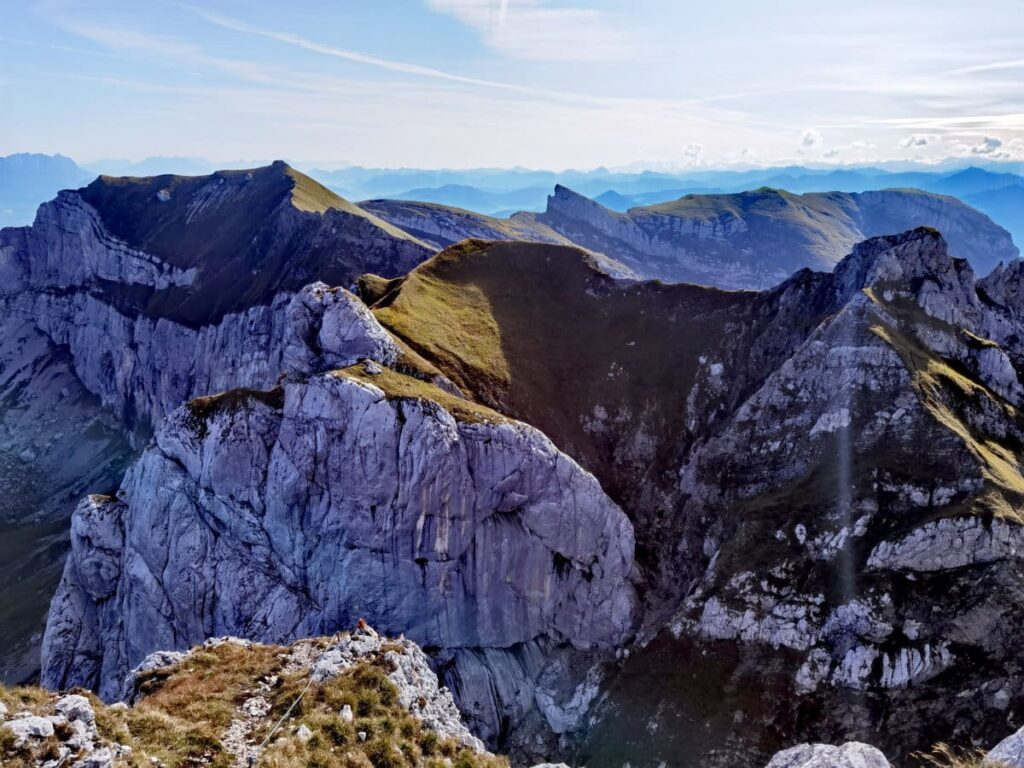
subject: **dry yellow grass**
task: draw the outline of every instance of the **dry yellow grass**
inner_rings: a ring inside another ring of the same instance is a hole
[[[214,647],[196,649],[177,665],[148,672],[139,681],[140,700],[131,708],[108,708],[86,691],[75,691],[89,696],[96,712],[98,733],[107,741],[131,746],[132,753],[125,765],[135,768],[152,768],[153,761],[168,768],[231,768],[235,759],[221,741],[241,704],[259,693],[270,701],[271,711],[251,735],[261,741],[271,730],[271,725],[284,716],[308,682],[307,672],[285,672],[289,649],[271,645],[242,646],[228,643]],[[324,684],[313,684],[271,738],[257,765],[263,768],[441,768],[450,764],[454,768],[509,768],[506,759],[476,753],[428,730],[398,702],[397,691],[387,678],[391,664],[383,655],[356,666]],[[15,749],[11,732],[0,727],[0,766],[15,768],[34,766],[38,757],[56,756],[57,739],[33,742],[29,748]],[[56,694],[36,687],[10,688],[0,686],[0,700],[13,712],[25,710],[43,715],[52,714]],[[347,703],[356,715],[352,722],[344,721],[339,712]],[[301,725],[310,729],[312,737],[304,742],[295,735]]]
[[[958,749],[944,743],[939,743],[927,752],[917,753],[911,756],[921,765],[930,768],[999,768],[1001,764],[986,762],[984,752],[980,750],[972,750]]]
[[[389,399],[411,399],[431,401],[442,407],[460,421],[498,423],[507,421],[506,417],[487,407],[453,395],[428,382],[415,377],[384,368],[373,374],[368,373],[365,364],[360,364],[336,371],[332,375],[351,379],[370,384],[382,390]]]

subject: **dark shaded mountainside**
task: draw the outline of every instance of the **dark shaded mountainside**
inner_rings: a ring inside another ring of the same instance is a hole
[[[121,178],[101,177],[78,193],[81,199],[95,209],[106,231],[132,248],[158,258],[167,268],[186,274],[195,269],[195,276],[164,288],[124,296],[132,309],[195,326],[208,325],[229,313],[270,302],[278,292],[295,290],[316,279],[342,285],[374,264],[390,274],[405,272],[425,257],[426,249],[422,243],[341,198],[280,161],[271,166],[250,171],[222,171],[210,177],[161,176],[149,178]]]
[[[859,244],[831,275],[804,271],[767,293],[733,293],[684,285],[618,284],[596,271],[582,254],[551,246],[466,244],[450,249],[397,282],[364,278],[361,285],[380,322],[481,402],[536,425],[597,476],[634,523],[646,599],[641,644],[609,679],[578,757],[587,764],[751,765],[792,740],[864,740],[882,747],[897,764],[939,740],[991,744],[1018,724],[1019,696],[1020,561],[1021,437],[1020,261],[976,283],[967,262],[950,258],[938,232],[920,229]]]
[[[517,756],[579,755],[587,764],[760,765],[769,753],[796,740],[859,738],[881,745],[894,761],[939,740],[992,742],[1006,734],[1022,706],[1018,651],[1020,458],[1024,317],[1021,261],[1012,261],[977,282],[970,264],[1010,259],[1003,231],[957,202],[911,193],[878,193],[875,226],[936,215],[961,240],[951,249],[934,229],[918,228],[856,244],[831,273],[801,269],[767,291],[623,280],[631,271],[724,264],[724,284],[785,253],[803,237],[802,259],[838,260],[841,240],[865,225],[866,196],[809,201],[768,190],[606,220],[593,204],[558,189],[547,214],[500,220],[431,205],[346,202],[280,162],[268,168],[191,178],[103,179],[42,206],[34,227],[0,230],[0,302],[10,348],[0,360],[4,476],[13,494],[4,512],[34,555],[4,562],[9,657],[30,674],[43,595],[52,589],[63,521],[77,499],[71,554],[49,624],[43,680],[54,686],[90,685],[115,698],[126,673],[150,651],[184,647],[220,633],[279,643],[367,619],[388,633],[405,633],[428,649],[475,733]],[[745,253],[756,231],[775,234],[770,252]],[[434,252],[469,227],[477,238]],[[658,231],[630,240],[650,216]],[[713,234],[723,221],[741,240]]]

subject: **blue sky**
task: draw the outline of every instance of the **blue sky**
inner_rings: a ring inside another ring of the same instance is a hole
[[[957,1],[719,0],[713,3],[684,0],[358,0],[218,0],[192,4],[183,0],[29,0],[0,6],[0,155],[18,151],[63,152],[81,161],[161,155],[202,156],[217,161],[284,159],[375,166],[589,168],[597,166],[669,168],[744,163],[820,162],[846,163],[967,157],[981,160],[1024,159],[1024,0]]]

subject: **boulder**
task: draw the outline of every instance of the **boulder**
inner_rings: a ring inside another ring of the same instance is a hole
[[[765,768],[892,768],[883,754],[875,748],[861,742],[848,742],[838,746],[819,744],[801,744],[777,753]]]
[[[1024,727],[998,743],[986,756],[983,765],[987,768],[1024,768]]]

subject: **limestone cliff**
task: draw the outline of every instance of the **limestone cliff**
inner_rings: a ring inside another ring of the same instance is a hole
[[[375,313],[387,327],[480,402],[537,425],[595,475],[633,521],[645,614],[638,642],[617,671],[605,677],[579,759],[596,766],[662,759],[681,765],[763,765],[770,753],[801,740],[863,740],[883,750],[894,765],[905,765],[910,752],[943,740],[989,743],[1017,725],[1020,611],[1021,472],[1020,261],[1005,266],[981,281],[932,229],[922,228],[861,243],[829,274],[801,271],[770,292],[725,292],[695,287],[617,283],[587,264],[586,256],[550,246],[468,243],[426,263],[376,296]]]
[[[234,634],[268,642],[281,642],[349,625],[359,618],[447,653],[446,673],[461,707],[481,734],[492,742],[525,735],[524,720],[548,721],[547,733],[567,730],[563,702],[631,635],[638,614],[633,586],[633,537],[631,524],[590,475],[554,447],[542,433],[386,366],[397,360],[397,349],[367,310],[348,294],[315,289],[328,310],[309,314],[309,293],[297,295],[286,315],[298,323],[288,356],[303,363],[275,391],[236,390],[192,401],[170,415],[114,496],[90,496],[76,510],[72,525],[72,550],[49,618],[43,653],[43,684],[57,688],[92,686],[108,699],[119,695],[127,672],[153,650],[183,648],[212,635]]]
[[[58,577],[55,566],[63,551],[62,523],[84,493],[111,491],[119,482],[135,446],[142,446],[155,423],[189,398],[238,386],[270,388],[283,370],[285,309],[292,296],[320,276],[345,283],[367,270],[395,277],[432,253],[426,245],[356,208],[281,163],[267,168],[194,178],[100,179],[82,190],[63,192],[40,208],[33,226],[0,230],[0,484],[5,495],[0,517],[11,551],[0,551],[0,587],[10,611],[0,623],[0,668],[10,680],[26,679],[37,669],[38,641],[45,605]]]

